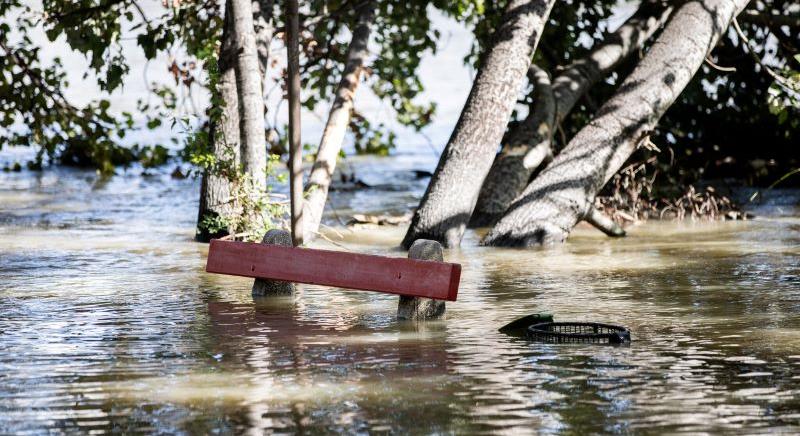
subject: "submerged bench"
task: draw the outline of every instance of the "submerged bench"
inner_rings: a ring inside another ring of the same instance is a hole
[[[461,271],[459,264],[436,261],[401,258],[265,244],[217,240],[211,240],[206,268],[207,272],[289,282],[330,286],[348,289],[382,292],[410,297],[419,297],[437,300],[456,301]]]

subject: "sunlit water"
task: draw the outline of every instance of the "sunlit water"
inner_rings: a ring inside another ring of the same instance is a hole
[[[621,433],[706,432],[747,433],[800,432],[800,225],[793,199],[768,203],[757,221],[716,223],[652,223],[632,228],[627,239],[611,240],[591,229],[580,227],[566,245],[546,250],[505,250],[476,247],[479,234],[468,232],[463,249],[447,251],[447,260],[463,263],[459,302],[448,303],[446,320],[420,325],[396,322],[396,297],[302,285],[296,298],[253,302],[250,280],[204,273],[207,245],[192,242],[197,196],[196,180],[171,180],[166,172],[144,177],[134,170],[103,182],[90,172],[59,169],[38,173],[0,173],[0,434],[57,431],[141,431],[171,433],[311,432],[384,433]],[[432,157],[411,155],[382,159],[351,159],[351,168],[374,188],[333,195],[338,217],[345,221],[353,211],[402,213],[415,204],[426,183],[410,170],[431,167]],[[503,336],[496,328],[523,314],[552,311],[558,320],[594,320],[630,326],[635,341],[628,347],[543,345]],[[399,256],[403,228],[339,229],[328,234],[339,246],[321,242],[317,246]]]

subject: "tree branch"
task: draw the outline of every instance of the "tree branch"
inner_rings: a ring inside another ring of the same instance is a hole
[[[90,15],[99,12],[108,10],[114,6],[129,1],[127,0],[111,0],[94,6],[79,8],[64,12],[60,14],[51,15],[46,18],[59,21],[79,15]]]
[[[761,66],[775,81],[779,85],[790,94],[800,96],[800,92],[790,81],[790,80],[776,72],[774,69],[764,63],[755,52],[751,45],[750,41],[740,27],[736,18],[734,18],[732,24],[742,43],[755,62]]]
[[[766,11],[762,12],[752,10],[748,10],[739,15],[739,19],[746,22],[765,25],[772,25],[787,26],[791,28],[800,28],[800,15],[784,15],[774,14]]]
[[[585,218],[585,221],[592,225],[610,237],[622,237],[626,236],[625,230],[610,218],[593,208],[592,208]]]

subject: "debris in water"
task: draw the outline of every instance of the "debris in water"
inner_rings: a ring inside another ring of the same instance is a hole
[[[383,226],[386,225],[398,225],[410,222],[413,214],[409,212],[401,216],[383,215],[354,214],[347,224],[351,226],[361,224],[370,224]]]
[[[553,315],[546,313],[538,313],[524,316],[505,325],[499,329],[500,332],[511,336],[520,337],[524,337],[529,326],[541,323],[549,322],[553,322]]]

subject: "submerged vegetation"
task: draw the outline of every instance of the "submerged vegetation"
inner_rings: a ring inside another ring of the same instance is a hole
[[[618,172],[595,200],[594,208],[611,217],[617,224],[626,225],[650,219],[669,219],[716,220],[723,219],[727,220],[748,219],[751,215],[741,211],[739,207],[731,198],[730,187],[707,185],[701,188],[690,185],[677,186],[673,185],[660,185],[656,183],[658,177],[657,156],[644,161],[631,163]]]

